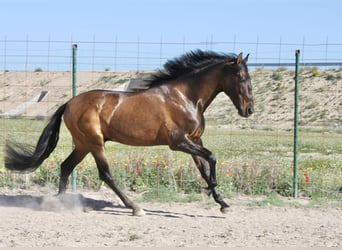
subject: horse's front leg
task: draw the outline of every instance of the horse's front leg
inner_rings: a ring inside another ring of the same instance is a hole
[[[208,185],[208,187],[207,188],[203,190],[206,195],[209,196],[212,194],[214,199],[217,203],[221,205],[220,209],[222,213],[226,213],[228,210],[229,206],[230,205],[225,202],[220,194],[217,190],[216,187],[211,187],[210,184],[210,168],[208,162],[202,158],[196,155],[192,155],[192,157],[201,174],[202,178],[205,180]]]
[[[216,175],[216,158],[214,154],[203,146],[200,139],[196,141],[191,140],[186,136],[177,139],[173,142],[176,142],[169,147],[174,150],[179,150],[191,154],[201,173],[203,177],[206,181],[208,185],[209,194],[212,193],[215,201],[221,205],[221,212],[226,213],[229,206],[223,199],[220,194],[216,189],[217,184]],[[209,172],[208,169],[208,163],[209,165]]]

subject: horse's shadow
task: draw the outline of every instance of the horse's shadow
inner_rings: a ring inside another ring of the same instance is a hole
[[[39,211],[52,211],[56,212],[71,211],[82,211],[86,212],[93,211],[100,211],[107,214],[114,215],[131,215],[131,210],[119,204],[114,204],[109,201],[101,200],[85,197],[80,194],[67,194],[56,196],[45,196],[21,195],[10,195],[0,194],[0,206],[5,207],[11,207],[26,208]],[[170,218],[193,217],[222,218],[226,218],[219,216],[211,216],[197,215],[186,213],[182,213],[169,211],[149,209],[144,209],[147,215],[167,217]]]

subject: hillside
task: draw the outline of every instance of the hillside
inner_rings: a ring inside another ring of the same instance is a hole
[[[283,69],[275,70],[263,70],[259,69],[251,72],[255,103],[255,114],[249,119],[240,118],[228,97],[221,93],[207,110],[206,115],[208,124],[244,127],[252,127],[262,129],[276,128],[290,129],[293,123],[294,89],[294,72]],[[0,77],[0,116],[18,116],[41,117],[50,116],[58,106],[70,99],[72,94],[71,72],[1,72]],[[320,71],[308,68],[301,71],[300,79],[300,125],[305,126],[322,126],[337,127],[342,125],[342,70],[332,70]],[[110,72],[77,72],[77,94],[92,89],[117,89],[124,90],[131,78],[138,78],[150,72],[139,73],[135,72]]]

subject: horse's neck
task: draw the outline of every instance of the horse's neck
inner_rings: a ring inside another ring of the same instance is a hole
[[[197,104],[198,102],[202,103],[203,109],[203,113],[206,109],[220,92],[222,91],[222,88],[219,81],[220,81],[220,77],[218,72],[210,71],[212,72],[206,72],[206,75],[198,76],[196,80],[198,80],[192,83],[192,87],[190,84],[191,91],[197,99]]]

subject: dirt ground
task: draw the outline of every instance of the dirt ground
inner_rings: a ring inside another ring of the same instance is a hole
[[[248,246],[266,247],[285,246],[329,246],[342,247],[342,207],[308,208],[301,206],[286,205],[280,207],[269,205],[260,207],[251,203],[257,198],[245,197],[238,197],[230,200],[231,210],[228,214],[221,214],[217,205],[212,202],[174,203],[141,203],[147,214],[143,217],[132,217],[130,210],[125,209],[113,194],[108,189],[104,188],[97,192],[80,192],[83,194],[68,194],[60,199],[52,195],[53,192],[20,190],[0,190],[0,247],[17,247],[74,246],[78,247],[129,246],[155,246],[159,247],[170,246],[176,247],[213,246],[227,246],[231,247]]]

